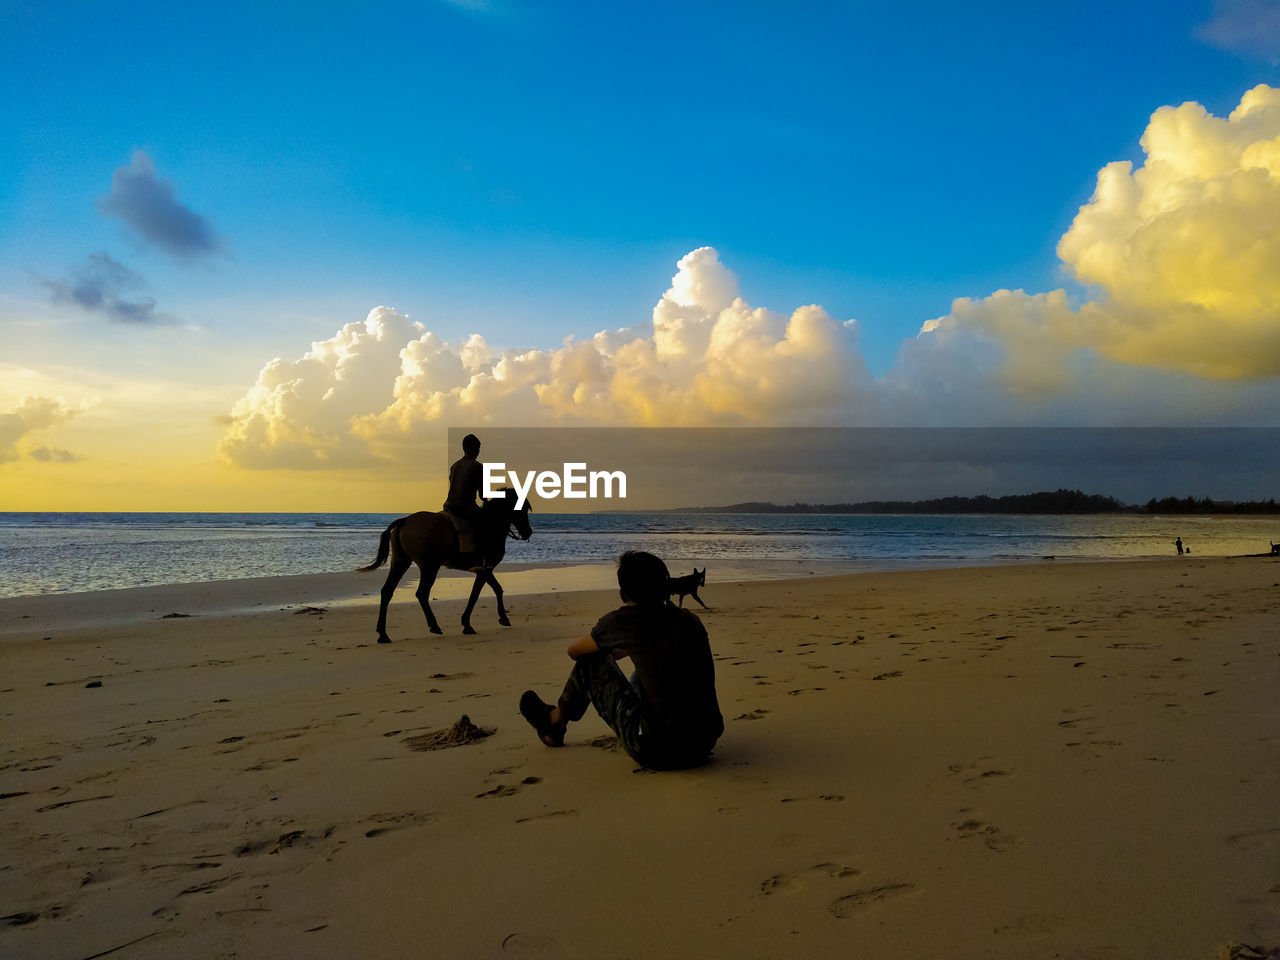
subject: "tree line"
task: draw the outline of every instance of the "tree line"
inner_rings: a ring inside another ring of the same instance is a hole
[[[799,502],[787,505],[756,501],[717,507],[688,507],[670,511],[682,513],[885,514],[951,514],[955,513],[1000,514],[1280,514],[1280,506],[1274,498],[1264,501],[1233,501],[1194,497],[1153,499],[1142,505],[1125,504],[1114,497],[1085,493],[1079,490],[1060,490],[993,497],[984,495],[973,497],[951,496],[918,501],[884,500],[821,504]]]

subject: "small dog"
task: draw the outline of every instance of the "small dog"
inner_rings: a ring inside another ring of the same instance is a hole
[[[667,583],[668,594],[679,594],[679,607],[683,606],[684,597],[689,594],[706,610],[706,605],[699,597],[697,591],[698,587],[705,586],[706,568],[699,572],[696,567],[692,574],[680,577],[669,577]]]

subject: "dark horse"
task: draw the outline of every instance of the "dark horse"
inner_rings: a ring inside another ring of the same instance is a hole
[[[386,631],[387,609],[397,585],[412,563],[416,563],[421,571],[416,596],[425,614],[430,632],[437,635],[442,633],[429,602],[429,594],[441,566],[466,570],[474,563],[474,555],[459,555],[457,533],[449,516],[439,512],[419,512],[392,522],[382,534],[375,562],[358,570],[371,571],[380,567],[389,556],[391,560],[387,578],[382,588],[377,630],[379,643],[391,643]],[[516,509],[517,493],[507,488],[502,496],[487,500],[477,519],[477,541],[493,566],[476,573],[469,599],[461,619],[464,634],[475,634],[469,619],[482,587],[489,583],[496,597],[500,624],[510,626],[503,603],[503,592],[492,571],[503,557],[508,536],[528,540],[532,533],[528,517],[529,505]]]

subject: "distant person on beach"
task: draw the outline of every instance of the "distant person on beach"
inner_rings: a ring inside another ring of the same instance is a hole
[[[483,464],[477,459],[481,446],[480,440],[473,434],[467,434],[462,441],[463,456],[451,465],[449,473],[449,490],[442,509],[453,521],[458,537],[460,554],[479,553],[475,527],[479,518],[479,507],[477,500],[481,493],[483,481]],[[480,557],[473,570],[485,569],[484,558]]]
[[[681,769],[705,763],[724,728],[715,689],[714,664],[706,631],[697,615],[667,603],[667,568],[661,559],[643,551],[628,551],[619,558],[617,574],[623,606],[601,617],[589,634],[572,643],[567,651],[574,664],[556,705],[546,704],[530,689],[520,699],[520,711],[547,747],[562,747],[568,723],[581,719],[590,705],[616,734],[629,757],[650,769]],[[636,672],[629,681],[615,661],[630,656]]]
[[[1182,556],[1184,553],[1184,548],[1183,543],[1180,537],[1175,539],[1174,544],[1176,547],[1177,555]]]

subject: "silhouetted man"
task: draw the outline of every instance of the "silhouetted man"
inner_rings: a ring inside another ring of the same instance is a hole
[[[476,530],[480,517],[477,499],[481,493],[483,482],[483,466],[477,458],[481,447],[479,439],[473,434],[468,434],[462,439],[463,457],[452,464],[449,474],[449,491],[442,509],[453,521],[458,537],[460,554],[479,554],[480,550]],[[477,555],[475,564],[470,567],[474,571],[485,569],[485,558]]]
[[[600,618],[589,634],[571,644],[566,653],[575,662],[556,704],[544,703],[532,689],[521,695],[520,711],[547,747],[562,746],[568,723],[581,719],[590,705],[617,735],[628,756],[650,769],[678,769],[705,763],[724,728],[715,689],[714,660],[705,628],[695,614],[667,603],[668,570],[660,558],[642,551],[628,551],[619,558],[617,573],[622,606]],[[630,657],[635,667],[635,677],[628,682],[615,660]]]

